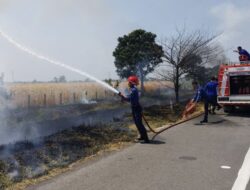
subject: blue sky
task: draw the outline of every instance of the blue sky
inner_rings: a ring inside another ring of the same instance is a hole
[[[114,65],[114,60],[112,53],[117,44],[117,38],[130,32],[135,29],[142,28],[158,35],[158,40],[169,37],[175,34],[177,28],[185,26],[188,31],[199,29],[212,34],[224,32],[218,40],[224,48],[228,57],[233,61],[237,61],[237,55],[231,51],[239,45],[250,50],[250,27],[249,23],[250,17],[250,2],[247,0],[236,1],[212,0],[207,1],[203,0],[176,0],[174,1],[164,0],[78,0],[0,0],[0,28],[17,41],[39,53],[60,61],[83,70],[101,79],[110,77],[117,78]],[[6,80],[12,81],[12,73],[14,73],[14,80],[30,81],[34,79],[39,80],[50,80],[55,76],[64,75],[71,80],[79,80],[83,79],[83,77],[71,72],[37,59],[17,49],[0,37],[0,72],[5,72]]]

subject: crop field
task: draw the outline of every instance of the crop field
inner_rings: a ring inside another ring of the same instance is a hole
[[[114,93],[104,88],[98,84],[94,82],[71,82],[67,83],[19,83],[7,84],[7,88],[10,96],[11,103],[17,107],[39,107],[46,106],[65,105],[82,103],[86,103],[91,100],[105,100],[112,99],[115,95]],[[145,88],[146,92],[151,93],[156,93],[170,87],[172,85],[167,82],[149,81],[151,82],[145,82]],[[118,90],[123,90],[128,87],[126,82],[123,82],[119,84]]]

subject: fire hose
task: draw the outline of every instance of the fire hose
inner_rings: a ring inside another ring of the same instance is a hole
[[[142,112],[142,117],[147,126],[151,132],[155,134],[152,138],[152,140],[158,135],[163,132],[173,127],[186,122],[193,119],[198,117],[202,115],[205,112],[200,112],[196,114],[191,116],[191,117],[186,118],[186,117],[185,118],[183,117],[180,121],[167,126],[162,128],[160,126],[160,130],[158,127],[159,130],[155,130],[155,129],[151,127],[144,114]],[[190,101],[187,105],[182,115],[183,116],[186,116],[189,112],[193,113],[195,110],[196,104],[192,104],[192,101]],[[123,98],[124,97],[120,92],[117,94]]]
[[[197,106],[197,104],[192,102],[192,100],[190,100],[186,106],[182,114],[182,118],[181,120],[177,122],[162,128],[163,127],[158,128],[158,130],[153,129],[149,124],[149,123],[146,118],[144,114],[142,114],[142,117],[144,121],[152,133],[153,132],[155,134],[152,139],[153,139],[159,134],[177,125],[181,124],[198,117],[202,115],[205,112],[200,112],[194,115],[192,115],[195,111]],[[189,114],[192,117],[188,117]]]
[[[144,115],[143,113],[142,116],[142,117],[147,126],[150,130],[152,132],[155,134],[152,138],[152,140],[158,135],[163,132],[175,126],[179,125],[188,121],[196,118],[202,115],[204,113],[202,112],[199,113],[194,115],[188,118],[180,120],[180,121],[167,126],[162,128],[161,127],[157,129],[159,129],[158,131],[156,128],[156,130],[151,127]]]

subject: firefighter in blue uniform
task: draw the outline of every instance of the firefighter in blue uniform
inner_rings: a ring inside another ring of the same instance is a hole
[[[212,108],[211,113],[214,114],[215,114],[215,110],[216,106],[218,111],[221,107],[218,103],[217,100],[217,93],[218,83],[216,79],[216,77],[212,77],[210,81],[206,84],[205,89],[204,89],[207,95],[208,102],[212,105]]]
[[[128,79],[128,85],[130,89],[130,93],[127,97],[123,96],[120,92],[119,94],[122,98],[122,100],[130,102],[131,106],[133,119],[136,126],[139,132],[140,136],[138,139],[139,140],[143,140],[145,144],[150,142],[148,138],[147,132],[143,124],[142,119],[142,108],[139,102],[139,95],[138,91],[136,87],[139,83],[139,81],[137,77],[135,76],[130,76]]]
[[[196,92],[195,95],[192,100],[193,103],[196,104],[199,102],[204,101],[204,111],[205,109],[204,119],[199,123],[207,123],[208,121],[208,109],[209,103],[207,95],[203,87],[198,85],[198,82],[194,81],[192,83],[193,88]]]
[[[249,51],[247,51],[240,46],[236,49],[238,50],[233,50],[238,53],[239,53],[239,58],[240,62],[250,61],[250,54],[247,52]]]

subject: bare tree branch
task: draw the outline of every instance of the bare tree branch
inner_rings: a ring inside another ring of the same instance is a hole
[[[159,65],[159,66],[155,72],[156,77],[161,78],[159,79],[165,80],[172,81],[174,84],[176,96],[176,100],[178,103],[179,95],[180,79],[187,74],[190,67],[206,65],[213,64],[217,60],[219,55],[223,53],[221,47],[214,41],[219,35],[210,35],[203,33],[199,30],[192,33],[188,33],[184,27],[183,29],[177,29],[177,34],[169,38],[162,39],[160,42],[163,48],[164,52],[163,60],[163,64]]]

